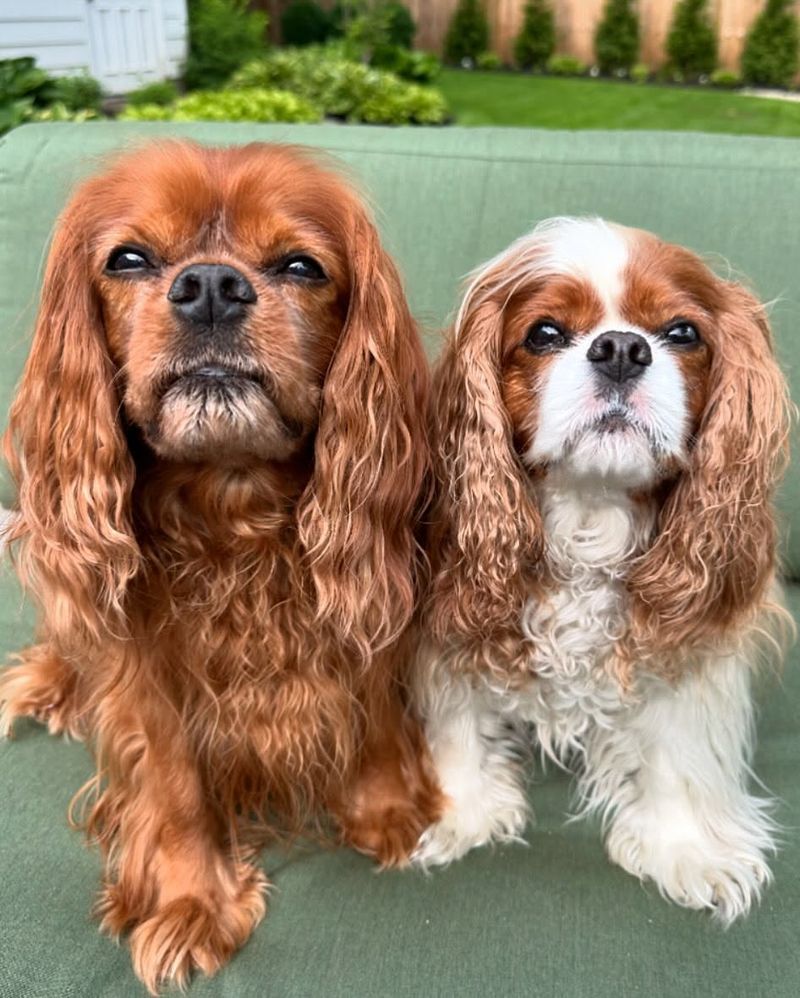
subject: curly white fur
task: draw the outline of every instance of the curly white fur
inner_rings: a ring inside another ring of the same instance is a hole
[[[605,667],[624,618],[623,566],[650,532],[652,510],[637,507],[621,492],[570,493],[550,484],[541,493],[551,563],[561,586],[546,604],[527,604],[521,625],[521,640],[530,639],[531,682],[522,690],[510,691],[451,675],[445,663],[431,656],[419,674],[418,701],[426,718],[429,743],[450,807],[440,822],[425,833],[415,859],[423,867],[449,863],[477,845],[522,837],[528,815],[519,744],[526,726],[532,723],[542,752],[577,770],[580,811],[602,814],[609,857],[631,873],[654,882],[662,893],[686,907],[711,908],[724,923],[747,911],[770,876],[765,856],[775,848],[768,802],[750,795],[746,787],[753,744],[753,714],[749,690],[749,670],[743,651],[706,657],[675,687],[653,677],[643,678],[627,696]]]

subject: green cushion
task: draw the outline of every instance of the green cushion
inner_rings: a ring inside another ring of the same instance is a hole
[[[773,316],[781,357],[793,383],[795,398],[800,398],[800,251],[800,140],[671,133],[567,132],[502,129],[393,129],[351,126],[262,126],[250,124],[134,124],[32,125],[15,130],[0,141],[0,343],[5,361],[0,366],[0,414],[4,414],[25,355],[47,240],[66,193],[77,177],[97,168],[104,153],[156,136],[179,135],[224,145],[255,140],[291,141],[326,147],[346,163],[373,201],[385,239],[405,274],[413,310],[427,328],[430,351],[436,353],[439,328],[456,302],[460,277],[544,217],[556,214],[600,214],[624,223],[644,227],[715,257],[720,269],[748,275],[762,298],[775,301]],[[780,501],[788,531],[787,564],[793,577],[800,579],[800,463],[794,462]],[[10,486],[0,482],[0,500],[10,498]]]
[[[759,910],[724,934],[701,914],[680,910],[606,861],[593,823],[565,824],[570,787],[563,773],[540,774],[533,792],[538,821],[528,834],[530,845],[480,851],[434,876],[395,872],[376,876],[368,860],[348,852],[297,851],[264,856],[274,887],[270,916],[230,966],[213,981],[198,980],[191,993],[239,998],[306,996],[563,996],[574,998],[659,994],[660,998],[729,998],[741,994],[794,998],[797,994],[797,927],[800,923],[800,843],[792,832],[774,865],[776,879]],[[100,154],[146,137],[177,133],[216,143],[279,139],[325,146],[347,163],[373,199],[385,240],[406,274],[412,307],[427,327],[430,351],[437,351],[437,330],[456,301],[459,277],[543,217],[557,213],[602,214],[728,258],[736,271],[749,274],[762,297],[779,299],[773,312],[781,355],[800,398],[800,360],[797,232],[800,227],[800,143],[794,141],[660,133],[569,133],[502,130],[396,130],[339,126],[134,125],[26,126],[0,139],[0,413],[4,413],[25,355],[46,242],[70,184],[97,165]],[[66,804],[92,770],[85,748],[52,739],[34,724],[23,724],[14,743],[0,746],[0,985],[2,998],[141,995],[126,952],[99,936],[89,914],[100,868],[98,855],[66,826]],[[795,649],[783,685],[766,683],[756,771],[782,803],[778,817],[789,828],[797,827],[800,792],[796,774],[800,743],[800,652]],[[29,639],[32,619],[9,576],[0,576],[0,658]],[[787,549],[790,569],[800,579],[800,472],[795,463],[782,503],[794,530]],[[800,586],[788,592],[796,616],[800,609]]]
[[[792,831],[774,864],[775,880],[759,909],[725,933],[701,913],[680,910],[606,860],[594,822],[564,823],[570,797],[568,779],[556,770],[538,777],[532,793],[538,820],[527,836],[529,845],[474,852],[458,864],[428,876],[413,871],[376,874],[368,860],[350,852],[301,851],[267,854],[264,865],[274,885],[268,917],[241,953],[213,981],[198,979],[191,995],[227,998],[309,998],[417,998],[421,996],[591,998],[656,995],[660,998],[732,998],[743,995],[796,998],[798,991],[797,933],[800,922],[800,844],[796,832],[800,805],[797,760],[800,755],[800,654],[795,650],[782,688],[775,680],[765,685],[756,773],[782,801],[777,818]],[[67,801],[92,771],[85,747],[51,738],[39,726],[21,724],[16,740],[0,747],[0,994],[5,998],[119,998],[144,994],[132,975],[127,952],[100,935],[88,916],[100,870],[99,857],[66,822]],[[29,627],[19,620],[19,596],[7,577],[0,590],[0,657],[23,641]],[[800,614],[800,586],[788,593],[795,612]]]

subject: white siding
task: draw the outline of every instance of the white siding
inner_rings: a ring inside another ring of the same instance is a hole
[[[57,74],[74,73],[86,70],[98,78],[109,93],[121,93],[147,82],[180,75],[186,57],[188,34],[186,0],[0,0],[0,59],[32,55],[42,68]]]
[[[71,73],[89,69],[91,58],[89,48],[87,16],[87,0],[0,0],[0,58],[12,58],[24,56],[34,56],[41,67],[54,73]]]

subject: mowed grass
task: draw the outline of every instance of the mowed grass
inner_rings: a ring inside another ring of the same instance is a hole
[[[535,76],[516,73],[446,70],[436,82],[448,101],[458,124],[470,126],[493,125],[571,129],[634,129],[679,130],[782,136],[800,136],[800,103],[781,100],[746,97],[723,90],[646,85],[588,79],[569,79]]]

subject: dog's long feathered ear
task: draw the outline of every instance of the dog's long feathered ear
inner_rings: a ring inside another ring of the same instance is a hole
[[[430,550],[435,569],[429,618],[435,636],[442,641],[455,641],[480,656],[480,648],[495,644],[494,659],[511,633],[518,633],[521,609],[536,579],[545,547],[540,512],[513,444],[512,427],[502,401],[500,378],[503,323],[502,303],[481,290],[480,275],[463,305],[454,330],[434,375],[433,437],[437,496],[431,516]]]
[[[709,394],[687,470],[680,476],[663,506],[654,543],[629,576],[628,584],[633,601],[633,655],[675,651],[717,641],[762,605],[775,569],[776,531],[772,506],[772,495],[787,453],[789,406],[787,386],[774,357],[770,332],[762,305],[741,286],[726,283],[724,293],[725,307],[714,336]]]
[[[324,384],[320,422],[316,438],[314,474],[299,511],[300,534],[314,585],[319,620],[330,621],[366,664],[374,652],[392,641],[409,622],[415,607],[417,554],[414,529],[430,460],[425,419],[428,393],[428,364],[395,267],[381,245],[374,226],[360,209],[354,209],[347,241],[351,270],[351,296],[345,327]]]
[[[137,565],[137,548],[130,522],[130,499],[134,470],[119,422],[113,370],[107,351],[100,305],[93,290],[89,254],[91,221],[83,207],[87,198],[78,193],[60,221],[50,250],[31,351],[12,407],[4,445],[6,458],[17,485],[19,516],[10,533],[21,577],[42,605],[48,635],[67,653],[108,633],[125,634],[122,598]]]

